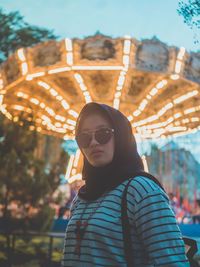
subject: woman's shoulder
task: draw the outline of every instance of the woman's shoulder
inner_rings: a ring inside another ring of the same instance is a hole
[[[166,194],[161,187],[152,180],[150,178],[142,176],[136,176],[138,177],[130,178],[129,181],[130,181],[128,189],[128,195],[133,196],[136,201],[139,201],[147,196],[161,195],[163,195],[167,200],[168,198]]]

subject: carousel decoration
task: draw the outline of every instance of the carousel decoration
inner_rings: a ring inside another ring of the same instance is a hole
[[[84,105],[92,101],[107,104],[121,110],[128,118],[132,125],[135,136],[141,140],[149,138],[164,138],[170,135],[179,135],[194,132],[200,129],[199,119],[200,111],[200,53],[188,53],[184,47],[180,48],[169,46],[156,39],[139,41],[129,36],[114,39],[100,34],[93,35],[81,40],[67,38],[59,42],[53,41],[47,41],[26,49],[20,48],[14,54],[10,55],[7,61],[0,67],[0,110],[8,119],[19,120],[19,115],[21,111],[32,114],[37,132],[58,136],[65,139],[73,139],[77,116]],[[77,151],[76,155],[71,156],[66,176],[69,180],[78,175],[77,169],[80,152]]]

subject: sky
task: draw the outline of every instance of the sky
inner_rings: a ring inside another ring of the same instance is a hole
[[[19,11],[22,16],[24,16],[24,20],[30,24],[54,30],[54,34],[58,35],[60,40],[67,37],[74,38],[78,38],[82,39],[99,31],[103,34],[114,38],[129,35],[137,40],[150,39],[155,36],[161,41],[170,46],[183,46],[190,52],[200,50],[200,45],[194,43],[194,32],[183,22],[183,17],[179,16],[177,10],[179,0],[56,0],[39,0],[35,1],[31,0],[0,0],[0,7],[7,13],[13,11]]]

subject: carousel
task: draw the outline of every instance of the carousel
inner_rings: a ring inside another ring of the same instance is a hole
[[[31,130],[35,129],[42,134],[55,135],[66,140],[73,139],[77,116],[84,105],[92,101],[107,104],[121,110],[131,122],[134,134],[138,140],[165,138],[170,135],[176,136],[195,132],[200,129],[200,53],[190,53],[183,47],[168,46],[157,39],[139,41],[129,36],[114,39],[108,36],[98,34],[82,39],[73,39],[67,38],[61,41],[47,41],[25,49],[21,48],[11,55],[1,67],[0,72],[0,111],[9,119],[18,120],[22,111],[33,116],[35,123]],[[66,178],[69,183],[80,179],[81,158],[79,149],[75,154],[71,156],[66,173]]]

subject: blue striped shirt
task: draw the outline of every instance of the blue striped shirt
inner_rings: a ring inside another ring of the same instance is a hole
[[[78,197],[75,197],[71,210],[71,216],[67,227],[64,248],[64,252],[62,262],[62,266],[74,267],[79,266],[86,267],[99,266],[110,267],[108,266],[125,267],[126,263],[124,254],[121,215],[121,204],[123,191],[128,181],[125,181],[112,191],[101,196],[98,200],[89,202]],[[173,213],[169,206],[168,197],[159,186],[149,179],[144,177],[135,177],[131,182],[128,189],[127,198],[127,203],[128,215],[131,227],[131,235],[133,251],[133,258],[135,265],[139,267],[164,266],[175,267],[190,266],[185,253],[185,248],[180,231]],[[81,220],[83,222],[88,220],[88,225],[80,245],[81,249],[80,256],[74,253],[76,242],[76,233],[75,235],[76,221]]]

